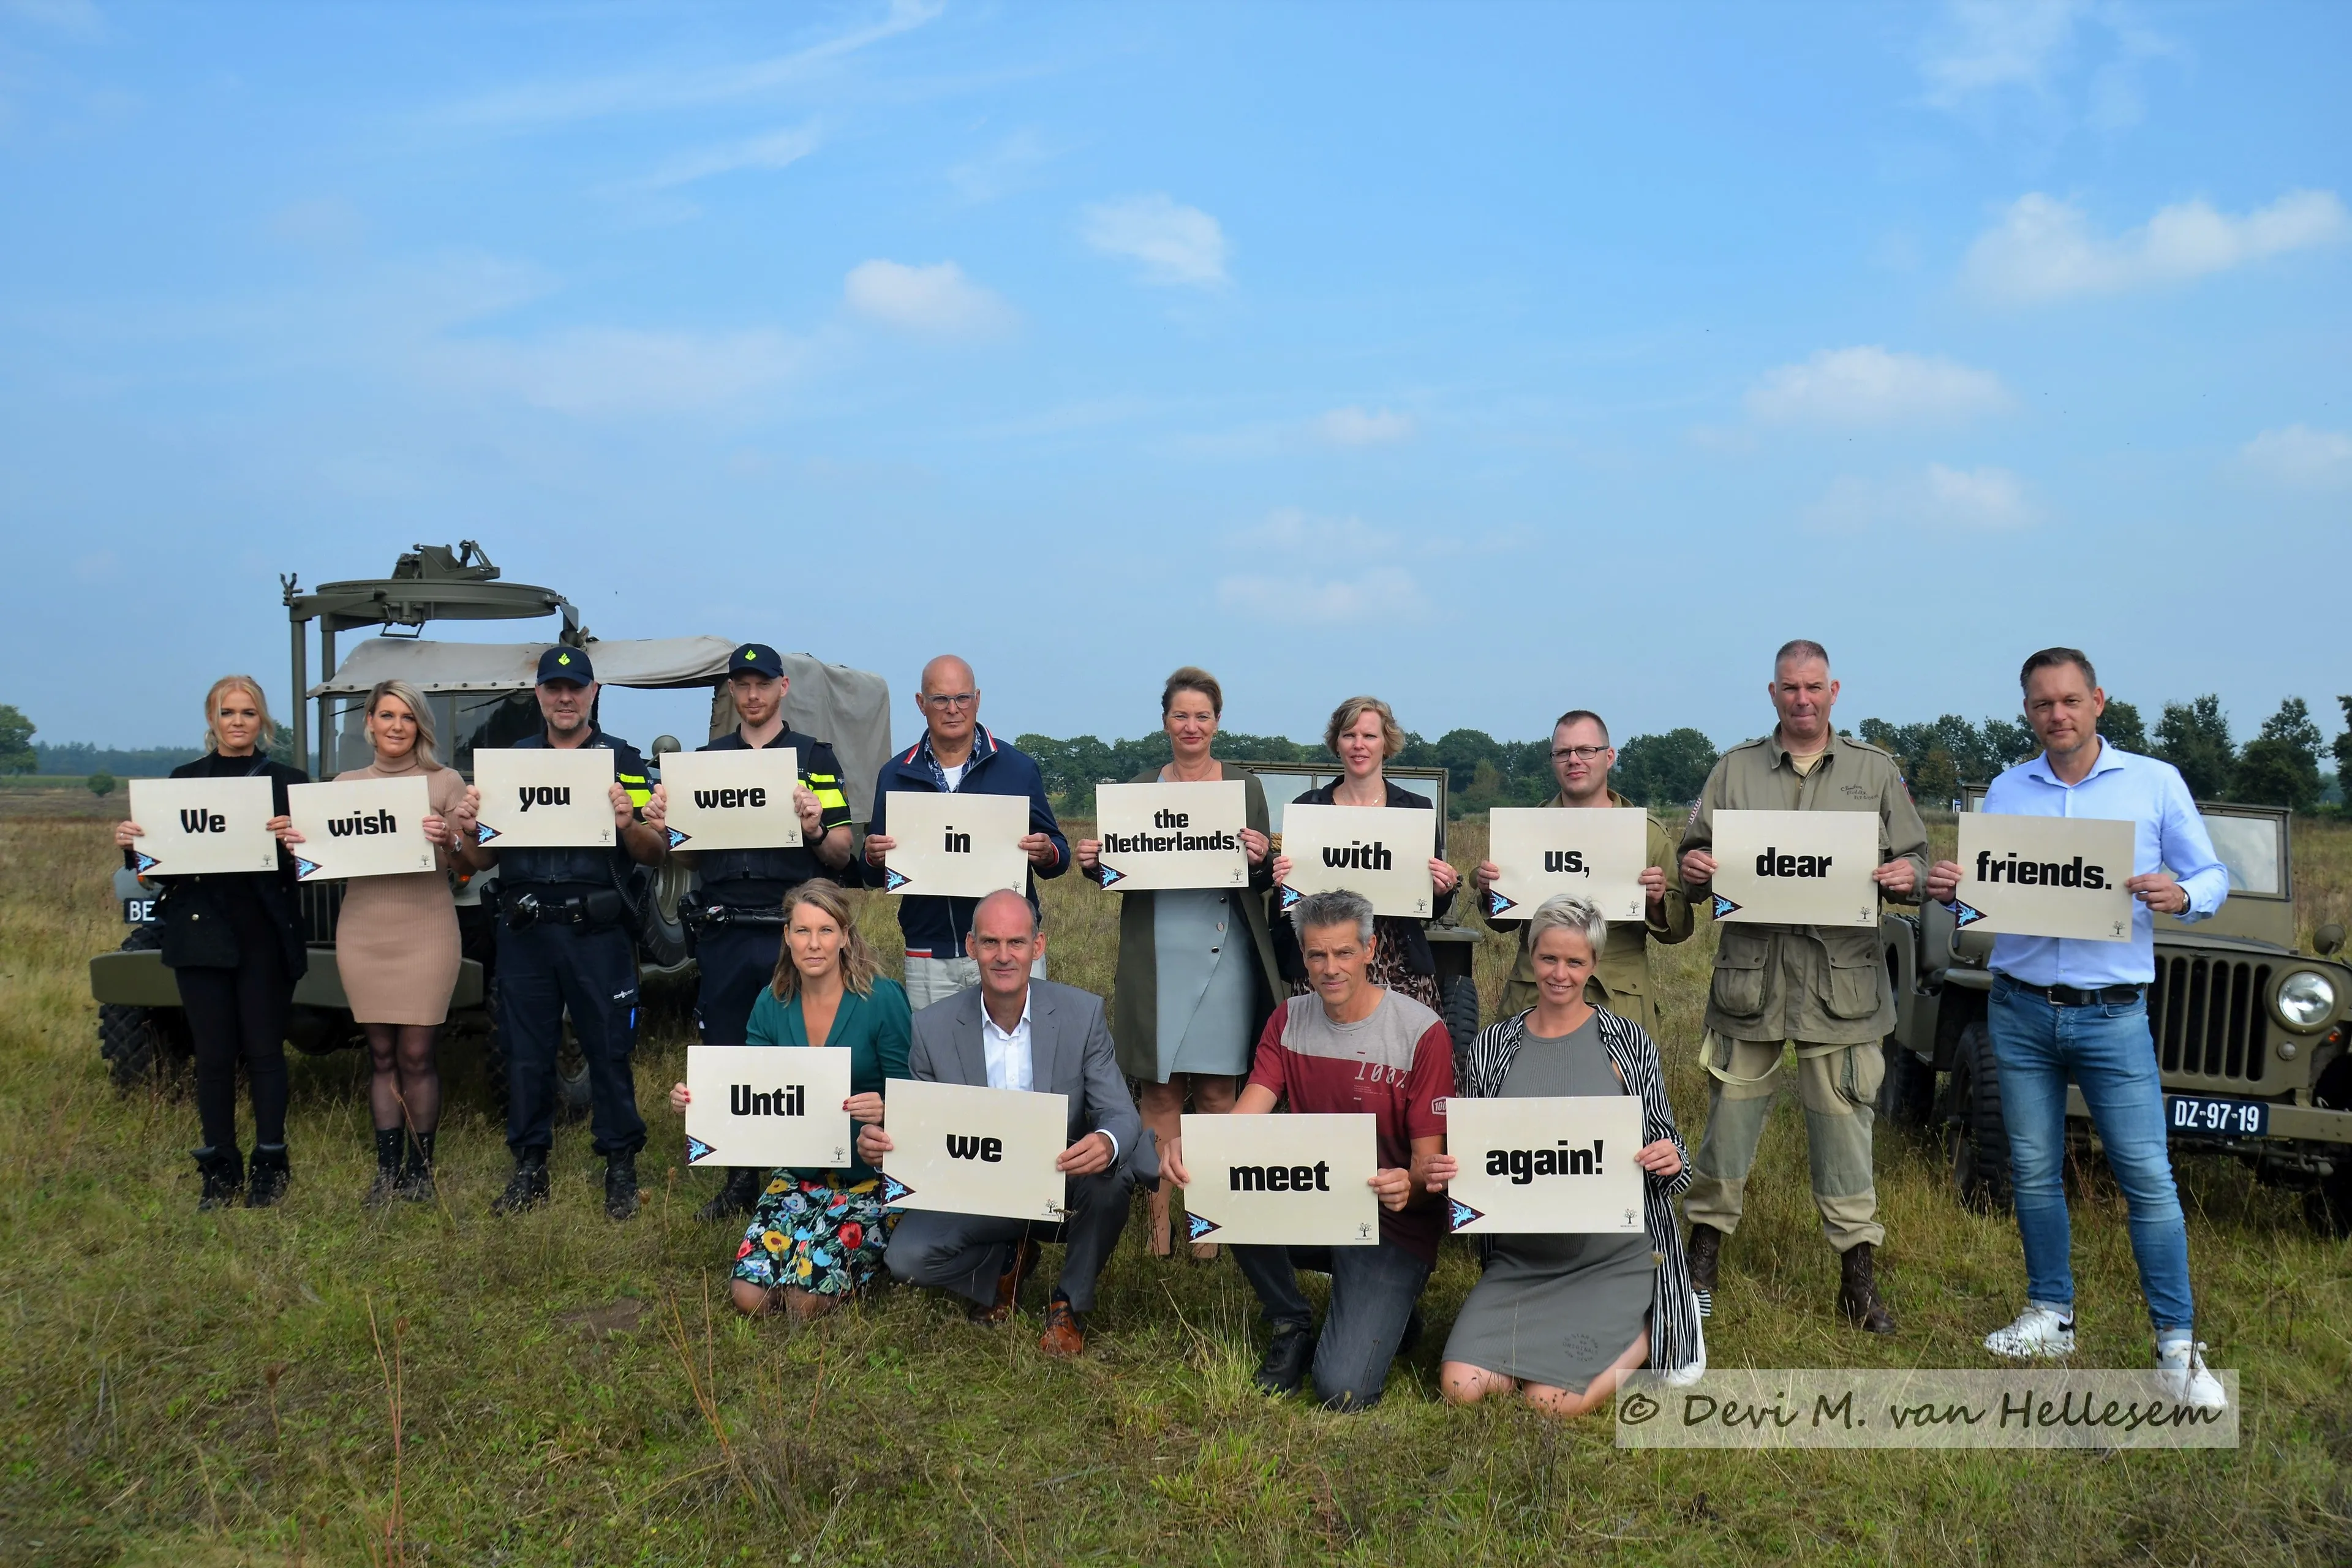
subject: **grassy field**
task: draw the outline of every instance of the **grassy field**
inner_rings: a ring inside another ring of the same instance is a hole
[[[508,1163],[467,1064],[455,1064],[440,1205],[367,1215],[368,1133],[353,1056],[296,1060],[292,1197],[281,1211],[196,1215],[193,1110],[181,1091],[115,1095],[96,1056],[84,962],[116,941],[102,825],[0,812],[0,1228],[6,1262],[0,1368],[0,1561],[68,1563],[1557,1563],[1561,1562],[2303,1563],[2352,1556],[2352,1346],[2346,1251],[2305,1230],[2295,1201],[2210,1162],[2183,1167],[2203,1337],[2244,1378],[2245,1445],[2234,1453],[1618,1453],[1605,1416],[1564,1428],[1506,1405],[1456,1413],[1433,1398],[1434,1359],[1475,1267],[1451,1248],[1427,1298],[1432,1331],[1372,1413],[1341,1417],[1253,1394],[1255,1306],[1232,1264],[1150,1259],[1133,1232],[1108,1271],[1089,1357],[1067,1366],[1037,1356],[1034,1317],[1011,1332],[971,1329],[952,1304],[896,1290],[808,1330],[736,1321],[720,1303],[735,1233],[689,1218],[710,1182],[670,1168],[679,1132],[661,1094],[683,1064],[682,1018],[657,1015],[639,1059],[651,1204],[632,1226],[605,1222],[583,1128],[560,1134],[552,1206],[504,1223],[485,1213]],[[1883,1342],[1845,1331],[1829,1311],[1836,1271],[1809,1203],[1800,1119],[1783,1104],[1769,1134],[1709,1337],[1717,1364],[1980,1366],[1979,1336],[2019,1307],[2022,1270],[2013,1226],[1957,1208],[1934,1145],[1891,1132],[1879,1144],[1885,1289],[1904,1332]],[[2116,1193],[2095,1174],[2075,1210],[2084,1365],[2142,1365],[2149,1346]],[[1115,900],[1071,878],[1049,886],[1056,978],[1108,988]],[[1692,1055],[1711,932],[1664,959],[1669,1087],[1695,1141],[1706,1097]],[[2298,827],[2305,926],[2346,914],[2352,831]],[[872,898],[862,919],[897,951],[888,905]],[[1480,965],[1491,996],[1507,952],[1490,937]],[[1481,832],[1465,825],[1454,847],[1475,860]]]

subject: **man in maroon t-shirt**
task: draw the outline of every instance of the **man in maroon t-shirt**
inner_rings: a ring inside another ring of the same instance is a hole
[[[1371,902],[1353,892],[1333,891],[1306,896],[1291,910],[1314,994],[1291,998],[1275,1012],[1260,1038],[1251,1079],[1235,1104],[1234,1114],[1264,1114],[1282,1104],[1299,1113],[1370,1113],[1376,1117],[1377,1172],[1370,1181],[1381,1205],[1381,1239],[1377,1247],[1316,1247],[1235,1245],[1230,1249],[1273,1324],[1273,1339],[1255,1382],[1265,1393],[1295,1393],[1312,1364],[1313,1391],[1328,1408],[1361,1409],[1377,1402],[1433,1267],[1445,1228],[1442,1198],[1429,1184],[1426,1164],[1444,1151],[1443,1101],[1453,1092],[1452,1039],[1444,1023],[1423,1005],[1370,984],[1374,918]],[[1329,1304],[1319,1342],[1295,1271],[1301,1267],[1331,1275]],[[1166,1151],[1166,1172],[1181,1185],[1190,1184],[1179,1142]]]

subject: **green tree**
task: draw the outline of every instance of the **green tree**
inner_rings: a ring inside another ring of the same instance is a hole
[[[1711,741],[1700,731],[1684,726],[1662,734],[1635,735],[1622,745],[1612,783],[1623,795],[1643,805],[1686,805],[1696,800],[1719,754]]]
[[[85,783],[92,794],[101,799],[110,795],[117,785],[117,780],[109,773],[101,771],[89,775]]]
[[[2233,780],[2233,798],[2254,803],[2283,805],[2306,812],[2317,804],[2323,788],[2319,769],[2319,756],[2323,737],[2303,698],[2292,697],[2284,700],[2278,711],[2264,722],[2257,738],[2248,743],[2237,762]]]
[[[37,727],[14,705],[0,704],[0,773],[31,773],[37,769],[37,755],[32,741]]]
[[[2123,752],[2147,754],[2148,743],[2144,720],[2136,705],[2121,700],[2109,698],[2097,729],[2104,739]]]
[[[1961,782],[1954,759],[1941,747],[1932,748],[1919,762],[1910,782],[1915,802],[1921,807],[1951,810],[1958,797]]]
[[[2352,810],[2352,695],[2341,695],[2338,700],[2347,725],[2345,731],[2337,736],[2333,744],[2333,754],[2336,762],[2336,774],[2343,801],[2347,810]]]
[[[2193,797],[2208,800],[2225,798],[2232,781],[2237,752],[2216,694],[2204,694],[2187,703],[2166,703],[2155,732],[2155,755],[2179,769]]]

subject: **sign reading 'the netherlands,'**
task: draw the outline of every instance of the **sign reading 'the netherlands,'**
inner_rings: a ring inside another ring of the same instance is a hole
[[[1591,900],[1610,921],[1642,921],[1647,898],[1639,879],[1647,861],[1648,813],[1639,808],[1496,807],[1491,811],[1489,856],[1502,873],[1486,896],[1485,912],[1491,918],[1526,919],[1548,899],[1566,894]]]
[[[688,851],[793,847],[803,845],[803,825],[793,803],[799,777],[796,751],[791,748],[671,753],[662,760],[662,779],[666,787],[667,818],[671,847]]]
[[[2126,941],[2132,933],[2135,900],[2125,884],[2133,872],[2136,827],[2129,821],[1968,813],[1959,816],[1958,860],[1963,873],[1953,905],[1960,928],[1974,926],[1997,933],[2104,941]]]
[[[217,778],[131,779],[129,784],[130,819],[140,826],[143,836],[135,841],[136,871],[163,876],[276,871],[279,845],[267,826],[275,815],[273,782],[266,776]]]
[[[1634,1157],[1642,1145],[1642,1103],[1636,1096],[1452,1099],[1446,1101],[1447,1149],[1458,1161],[1457,1175],[1448,1189],[1451,1226],[1454,1231],[1485,1234],[1639,1234],[1643,1230],[1645,1194],[1643,1173]]]
[[[1282,901],[1285,909],[1305,894],[1337,889],[1351,890],[1370,899],[1377,914],[1429,918],[1435,898],[1428,863],[1435,852],[1436,816],[1431,811],[1407,807],[1360,807],[1294,803],[1285,810],[1282,852],[1291,862]]]
[[[1181,1124],[1182,1159],[1192,1183],[1184,1192],[1191,1239],[1256,1245],[1370,1246],[1379,1244],[1379,1203],[1369,1183],[1377,1169],[1375,1119],[1368,1113],[1333,1114],[1184,1115]]]
[[[1025,797],[1013,795],[888,791],[885,826],[894,845],[885,858],[885,891],[908,894],[977,898],[1003,889],[1026,889],[1029,863],[1018,842],[1029,830],[1029,805]]]
[[[1054,1222],[1063,1218],[1066,1179],[1055,1163],[1067,1144],[1067,1095],[892,1079],[885,1087],[886,1129],[893,1144],[884,1162],[883,1200],[892,1207]]]
[[[1718,865],[1712,885],[1716,920],[1790,925],[1874,926],[1879,919],[1879,897],[1872,874],[1879,863],[1880,824],[1876,813],[1865,811],[1717,811],[1713,817],[1713,855]]]
[[[498,847],[610,847],[615,842],[615,821],[609,791],[614,780],[614,752],[586,746],[568,750],[544,747],[476,750],[474,781],[479,795],[478,838],[481,845]]]
[[[1125,890],[1239,888],[1248,881],[1248,862],[1239,836],[1245,823],[1245,783],[1237,781],[1101,784],[1096,794],[1101,886]]]
[[[421,773],[401,778],[349,780],[289,786],[289,821],[302,841],[291,847],[299,879],[310,880],[432,872],[437,866],[435,846],[425,837],[424,823],[431,809],[427,784]]]
[[[688,1163],[738,1166],[837,1169],[850,1165],[853,1156],[853,1124],[842,1107],[850,1095],[851,1052],[837,1047],[688,1047],[686,1077],[690,1098],[685,1119]]]

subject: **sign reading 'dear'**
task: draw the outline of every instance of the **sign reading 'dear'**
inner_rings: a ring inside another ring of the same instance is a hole
[[[685,1119],[688,1164],[844,1169],[852,1163],[854,1124],[841,1107],[850,1094],[851,1052],[840,1047],[697,1046],[688,1048],[686,1079],[690,1097]]]
[[[550,747],[476,750],[474,781],[479,795],[478,841],[491,847],[611,847],[615,843],[614,814],[608,795],[614,777],[614,752],[585,746],[564,751]]]
[[[138,874],[163,876],[277,871],[278,845],[266,826],[275,815],[273,783],[266,776],[196,779],[133,779],[129,782],[130,819],[142,828],[143,836],[133,843]]]
[[[427,872],[436,869],[436,847],[425,836],[423,823],[431,811],[427,783],[421,774],[392,779],[364,779],[291,785],[289,791],[289,816],[303,841],[291,847],[299,879],[306,881]]]
[[[1336,889],[1352,890],[1371,900],[1376,914],[1430,918],[1435,895],[1427,863],[1435,852],[1436,816],[1433,811],[1404,807],[1361,807],[1293,803],[1285,812],[1282,853],[1292,861],[1283,892],[1282,907],[1286,910],[1301,895]]]
[[[1452,1229],[1482,1234],[1642,1234],[1644,1224],[1645,1187],[1635,1156],[1642,1145],[1643,1114],[1639,1098],[1619,1095],[1592,1097],[1451,1099],[1446,1102],[1446,1147],[1458,1162],[1458,1173],[1448,1190]]]
[[[1239,837],[1245,823],[1245,783],[1237,781],[1101,784],[1096,794],[1101,886],[1125,890],[1241,888],[1248,882],[1248,862]]]
[[[1029,805],[1025,797],[1011,795],[887,791],[885,823],[894,846],[885,858],[885,891],[918,895],[979,898],[1000,889],[1025,890],[1029,863],[1018,842],[1029,830]]]
[[[1718,866],[1712,886],[1716,920],[1789,925],[1875,926],[1879,917],[1879,895],[1871,875],[1879,863],[1879,822],[1874,811],[1716,811],[1712,853]]]
[[[1610,921],[1636,921],[1643,919],[1646,898],[1639,879],[1647,862],[1649,816],[1641,808],[1569,808],[1496,807],[1490,814],[1490,847],[1487,857],[1503,873],[1486,896],[1486,915],[1523,921],[1549,898],[1569,895],[1590,900]]]
[[[671,848],[695,851],[800,847],[803,842],[801,819],[793,803],[799,778],[796,750],[790,748],[671,753],[663,759],[661,771],[667,795],[667,820]]]
[[[893,1144],[884,1162],[883,1198],[888,1206],[1052,1222],[1063,1218],[1066,1179],[1055,1163],[1067,1145],[1068,1096],[893,1079],[886,1085],[886,1129]]]
[[[2136,826],[2129,821],[1969,813],[1959,816],[1958,860],[1963,874],[1952,906],[1962,929],[1973,926],[1999,933],[2103,941],[2128,941],[2133,928],[2135,900],[2125,884],[2133,872]]]
[[[1378,1166],[1374,1116],[1351,1114],[1183,1115],[1181,1126],[1182,1159],[1192,1183],[1184,1192],[1191,1239],[1246,1244],[1315,1246],[1375,1246],[1380,1240],[1378,1200],[1369,1184]]]

